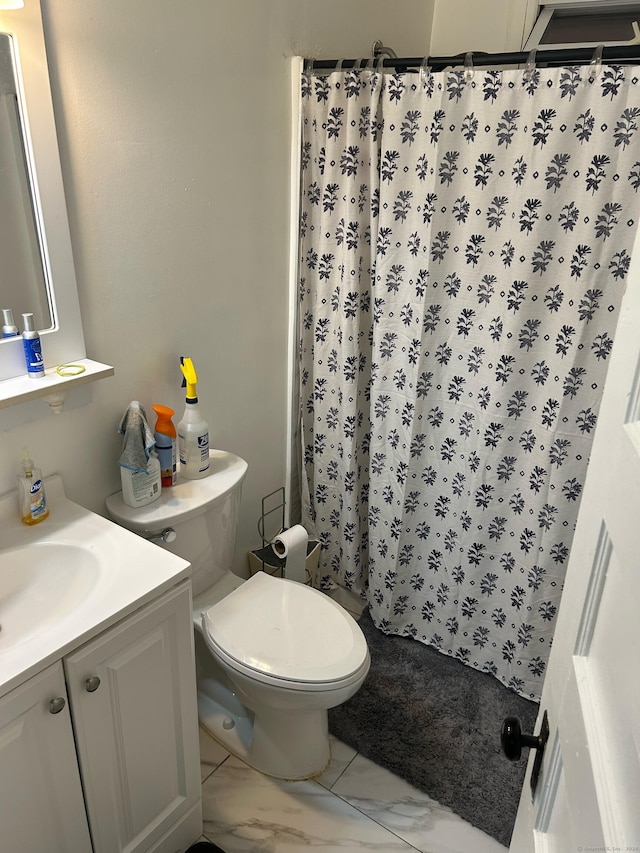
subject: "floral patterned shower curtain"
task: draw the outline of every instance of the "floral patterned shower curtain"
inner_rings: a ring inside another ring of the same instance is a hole
[[[524,697],[539,698],[637,221],[640,173],[638,68],[605,66],[596,77],[588,67],[476,72],[469,81],[462,72],[382,74],[370,69],[302,77],[303,136],[300,277],[301,430],[308,501],[306,523],[322,541],[322,586],[342,585],[367,597],[375,624],[385,632],[412,637],[494,676]]]

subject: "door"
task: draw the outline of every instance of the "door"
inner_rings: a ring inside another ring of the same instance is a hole
[[[541,701],[538,728],[546,709],[550,728],[534,798],[528,783],[535,757],[532,749],[510,849],[514,853],[571,853],[582,850],[640,851],[640,634],[640,402],[640,239],[636,239],[635,250],[622,307],[575,535],[553,645]]]
[[[35,676],[0,699],[0,853],[90,853],[92,848],[88,829],[62,668],[62,664],[58,662]]]
[[[183,583],[65,658],[68,689],[72,707],[79,760],[95,853],[136,853],[149,850],[183,817],[200,803],[199,755],[191,600],[189,585]]]

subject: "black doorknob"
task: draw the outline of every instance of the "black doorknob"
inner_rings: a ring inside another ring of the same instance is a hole
[[[504,754],[512,761],[516,761],[520,759],[523,747],[537,750],[535,760],[532,769],[530,783],[533,796],[536,788],[541,767],[544,750],[549,736],[549,727],[546,709],[543,715],[539,736],[522,733],[520,721],[515,717],[506,717],[503,723],[501,733],[501,743]]]
[[[506,717],[503,723],[501,733],[501,743],[503,751],[507,758],[512,761],[518,761],[521,757],[521,751],[523,747],[538,749],[543,749],[545,742],[542,737],[528,734],[522,734],[521,725],[519,719],[515,717]]]

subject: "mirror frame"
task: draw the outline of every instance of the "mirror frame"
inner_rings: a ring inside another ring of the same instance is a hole
[[[40,0],[25,0],[24,8],[14,11],[0,11],[0,30],[13,36],[19,66],[16,70],[25,147],[31,160],[32,172],[30,180],[43,231],[42,238],[43,262],[52,291],[50,297],[53,319],[53,327],[41,331],[42,349],[46,368],[85,358],[86,352],[82,327],[75,272],[50,86]],[[0,380],[26,375],[22,337],[6,339],[0,343]]]

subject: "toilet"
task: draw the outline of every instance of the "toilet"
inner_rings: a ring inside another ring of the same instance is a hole
[[[365,637],[357,623],[339,604],[312,587],[259,572],[247,581],[231,572],[235,546],[242,484],[248,467],[244,460],[225,451],[211,450],[209,475],[199,480],[187,480],[178,475],[177,485],[163,490],[159,500],[135,509],[124,503],[121,491],[107,498],[107,509],[113,521],[177,554],[192,563],[193,606],[198,712],[201,725],[232,753],[261,772],[282,779],[306,779],[322,773],[330,759],[327,711],[354,696],[368,674],[370,659]]]

